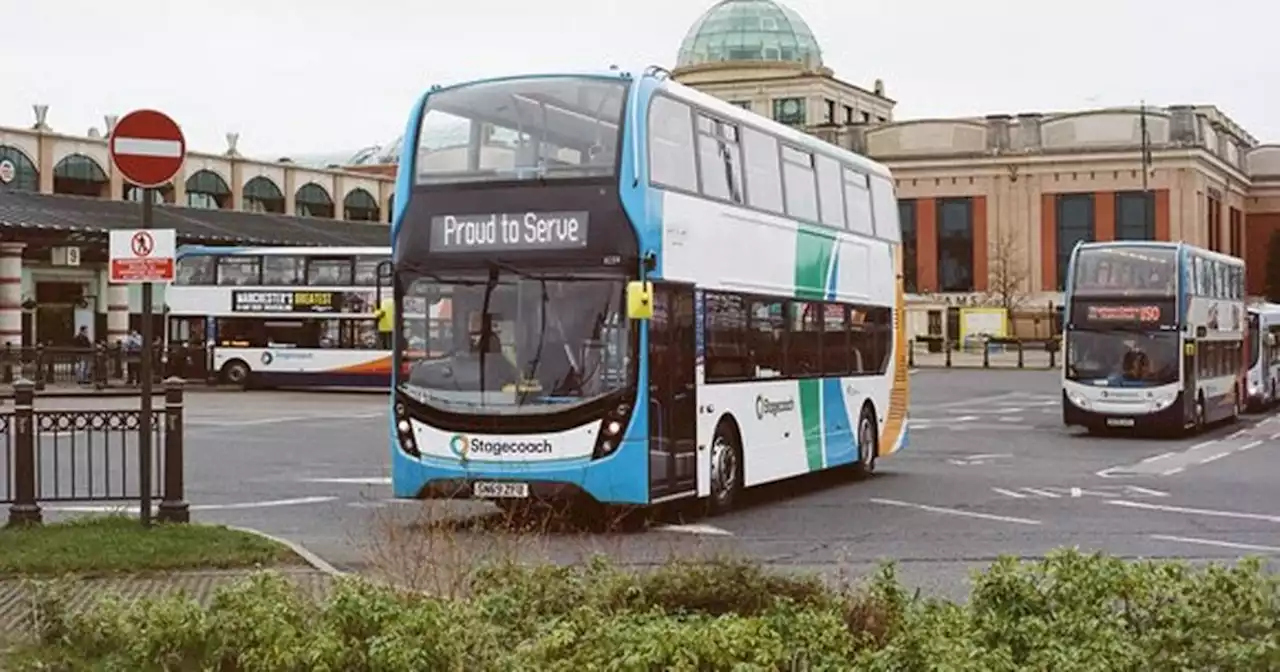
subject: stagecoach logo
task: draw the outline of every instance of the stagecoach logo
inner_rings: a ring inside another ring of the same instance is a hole
[[[475,438],[460,434],[455,434],[450,439],[449,446],[452,453],[462,460],[466,460],[475,455],[490,457],[500,457],[508,455],[547,455],[553,452],[552,444],[547,439],[537,440],[521,440],[513,441],[495,440]]]
[[[795,403],[793,399],[780,400],[780,401],[771,400],[761,395],[757,396],[755,406],[756,414],[758,419],[762,419],[767,416],[775,416],[793,411],[795,407]]]
[[[273,362],[274,358],[271,352],[265,351],[261,356],[261,361],[263,365],[269,365]]]

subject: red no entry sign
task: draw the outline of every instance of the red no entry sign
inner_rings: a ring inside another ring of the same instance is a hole
[[[181,170],[186,154],[185,138],[178,124],[170,117],[159,111],[144,109],[130,112],[118,121],[110,136],[109,149],[112,162],[128,182],[141,187],[158,187],[168,182]]]

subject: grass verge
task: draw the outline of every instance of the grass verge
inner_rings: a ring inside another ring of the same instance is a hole
[[[223,569],[295,564],[300,561],[288,548],[259,536],[218,526],[192,524],[176,525],[158,524],[149,529],[142,527],[136,518],[121,516],[96,516],[32,527],[13,527],[0,529],[0,578],[32,577],[70,574],[86,576],[202,569]]]

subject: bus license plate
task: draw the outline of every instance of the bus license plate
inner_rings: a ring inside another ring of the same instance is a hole
[[[1133,418],[1110,418],[1106,421],[1108,426],[1117,427],[1130,427],[1134,426],[1135,422]]]
[[[528,483],[512,482],[474,482],[473,487],[473,496],[479,498],[529,498],[529,487]]]

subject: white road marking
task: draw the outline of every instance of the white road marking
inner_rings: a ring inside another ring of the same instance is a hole
[[[1164,535],[1151,535],[1151,538],[1164,541],[1222,547],[1235,550],[1254,551],[1269,553],[1280,553],[1280,547],[1275,547],[1224,541]]]
[[[667,525],[662,525],[652,528],[654,531],[663,532],[670,532],[718,536],[734,536],[732,532],[707,524],[671,524]]]
[[[1110,500],[1107,504],[1147,510],[1214,517],[1233,518],[1280,523],[1280,516],[1263,514],[1211,510],[1154,504],[1121,500]]]
[[[1242,429],[1231,434],[1228,438],[1234,439],[1243,437],[1247,435],[1248,430]]]
[[[1222,452],[1216,453],[1206,458],[1200,459],[1200,464],[1207,464],[1215,461],[1221,459],[1230,455],[1230,451],[1226,451]]]
[[[291,506],[326,503],[337,500],[337,497],[325,496],[321,497],[312,497],[226,504],[196,504],[190,505],[190,511],[212,511],[237,510]],[[131,513],[138,513],[141,507],[136,504],[122,504],[116,505],[53,506],[44,507],[48,510],[68,512],[93,513],[110,513],[114,512]]]
[[[1165,471],[1160,474],[1163,476],[1171,476],[1185,471],[1185,467],[1177,467],[1172,469]]]
[[[1071,498],[1078,498],[1082,496],[1083,492],[1081,488],[1075,487],[1071,487]]]
[[[967,422],[977,420],[979,419],[979,416],[971,415],[967,415],[951,419],[954,422]]]
[[[997,493],[1003,495],[1013,498],[1026,498],[1026,495],[1019,493],[1015,491],[999,488],[993,487],[992,490]]]
[[[1162,454],[1146,458],[1141,461],[1142,464],[1147,464],[1172,457],[1177,453],[1173,451],[1171,451]]]
[[[1023,490],[1032,494],[1042,497],[1055,499],[1060,497],[1058,494],[1045,490],[1034,488],[1023,488]]]
[[[1168,493],[1138,486],[1126,485],[1125,488],[1131,491],[1156,497],[1169,497]]]
[[[1239,452],[1247,451],[1260,445],[1262,445],[1262,441],[1258,440],[1249,443],[1241,446],[1236,449]]]
[[[1272,440],[1276,440],[1280,439],[1280,432],[1271,435],[1270,438]]]
[[[1003,522],[1027,525],[1041,525],[1041,521],[960,510],[886,499],[872,498],[871,502],[889,506],[894,506],[904,508],[911,508],[935,513]]]

